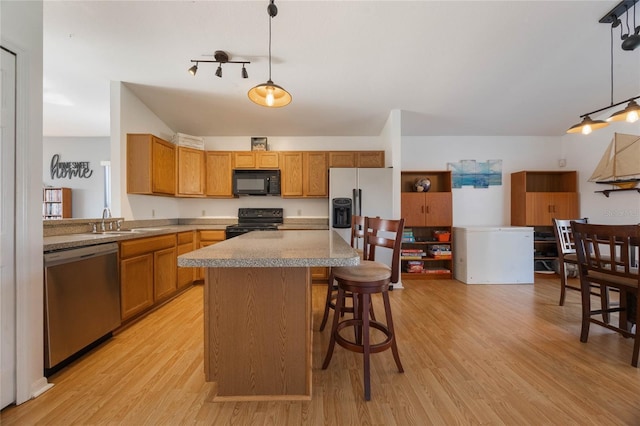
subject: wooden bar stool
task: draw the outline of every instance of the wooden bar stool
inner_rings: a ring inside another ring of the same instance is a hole
[[[370,381],[370,354],[381,352],[390,348],[399,371],[404,372],[398,353],[388,292],[390,285],[398,282],[400,273],[399,260],[404,219],[394,220],[375,218],[365,218],[365,247],[375,250],[375,247],[384,248],[393,250],[391,267],[383,263],[365,260],[359,265],[351,267],[342,267],[334,268],[333,275],[338,284],[338,291],[329,347],[322,368],[326,369],[330,363],[336,343],[348,350],[363,353],[364,375],[364,400],[371,400]],[[382,294],[386,324],[371,318],[371,294]],[[354,294],[354,319],[341,320],[337,313],[342,311],[346,293]],[[381,331],[385,338],[382,342],[371,344],[370,337],[371,328]],[[340,332],[350,327],[354,329],[354,340],[349,340]]]

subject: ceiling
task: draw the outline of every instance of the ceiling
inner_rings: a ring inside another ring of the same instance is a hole
[[[610,25],[597,23],[619,1],[275,1],[280,13],[272,20],[272,80],[292,93],[293,102],[284,108],[270,109],[253,104],[247,97],[248,89],[268,80],[268,1],[44,1],[44,136],[109,136],[109,81],[122,81],[173,131],[202,136],[379,136],[392,109],[402,110],[402,135],[510,135],[559,136],[582,115],[610,104]],[[640,48],[628,53],[620,48],[620,28],[614,31],[614,103],[640,94]],[[215,77],[216,64],[201,64],[195,77],[187,72],[192,59],[212,59],[215,50],[225,50],[233,60],[247,60],[248,79],[240,78],[241,65],[225,64],[222,78]],[[640,6],[635,17],[640,24]]]

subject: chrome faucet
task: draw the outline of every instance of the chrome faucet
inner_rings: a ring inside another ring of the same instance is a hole
[[[104,232],[106,231],[105,223],[105,219],[113,217],[112,216],[109,207],[105,207],[103,210],[102,215],[101,227],[101,231]]]

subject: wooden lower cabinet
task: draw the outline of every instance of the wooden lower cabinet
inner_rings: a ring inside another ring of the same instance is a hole
[[[121,297],[121,317],[123,321],[130,319],[135,316],[150,308],[155,304],[169,297],[177,291],[177,263],[176,234],[165,235],[124,241],[120,243]]]
[[[325,267],[311,267],[311,271],[312,281],[315,282],[327,282],[329,273],[329,268]]]
[[[188,231],[188,232],[177,233],[177,256],[188,253],[195,250],[195,231]],[[177,267],[177,288],[180,289],[187,287],[192,284],[195,278],[196,268],[188,267]]]
[[[225,240],[225,230],[203,230],[199,231],[198,230],[197,247],[202,248]],[[204,280],[206,268],[195,268],[196,272],[195,280]]]

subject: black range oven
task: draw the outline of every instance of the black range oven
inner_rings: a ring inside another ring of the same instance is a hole
[[[283,208],[240,208],[238,212],[238,225],[231,225],[226,227],[225,235],[226,239],[232,238],[252,231],[261,230],[277,230],[279,225],[283,224]]]

